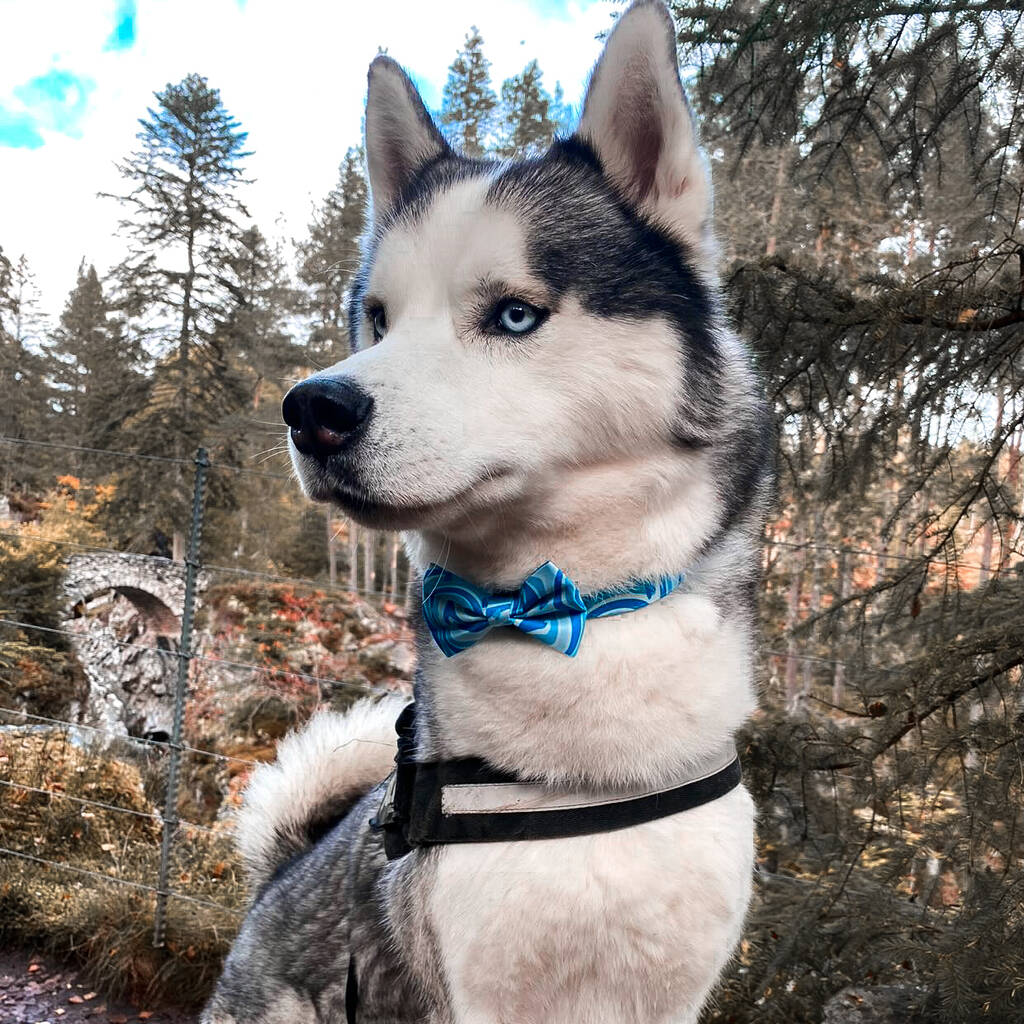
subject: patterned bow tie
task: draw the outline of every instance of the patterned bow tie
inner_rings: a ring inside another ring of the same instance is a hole
[[[582,597],[575,584],[549,560],[527,577],[518,593],[508,596],[494,596],[435,564],[429,566],[423,578],[423,614],[428,627],[441,652],[450,657],[473,645],[494,628],[511,626],[572,657],[578,652],[586,620],[624,613],[642,608],[670,594],[683,582],[685,575],[681,573],[656,581],[638,581],[625,588]]]

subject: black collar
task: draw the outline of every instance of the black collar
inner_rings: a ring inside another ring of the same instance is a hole
[[[384,833],[385,852],[389,860],[403,856],[413,848],[443,844],[512,841],[572,837],[622,829],[691,809],[721,797],[740,784],[741,776],[739,761],[732,749],[711,760],[704,770],[694,770],[681,784],[659,791],[599,794],[559,789],[534,783],[496,769],[478,757],[427,763],[415,760],[415,703],[402,710],[396,723],[399,743],[395,769],[388,781],[381,805],[370,827]]]

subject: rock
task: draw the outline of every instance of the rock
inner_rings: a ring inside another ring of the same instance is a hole
[[[350,612],[346,622],[349,630],[355,638],[362,639],[384,631],[386,627],[386,620],[381,616],[367,603],[359,601],[352,603]]]
[[[920,1019],[916,1011],[922,1000],[923,990],[915,986],[889,986],[867,987],[852,986],[837,993],[825,1004],[822,1024],[911,1024]]]
[[[368,673],[405,679],[411,679],[415,663],[414,653],[408,646],[393,640],[383,640],[368,644],[356,653],[356,662]]]

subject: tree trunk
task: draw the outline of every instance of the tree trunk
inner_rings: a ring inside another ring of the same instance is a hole
[[[780,149],[776,169],[776,173],[772,204],[769,219],[769,228],[765,251],[766,256],[772,256],[776,253],[779,221],[781,217],[783,194],[790,162],[790,145],[783,145]]]
[[[829,487],[829,472],[828,450],[824,448],[818,455],[819,461],[818,473],[819,483],[813,519],[814,545],[809,550],[811,574],[808,613],[813,620],[821,611],[824,568],[830,557],[829,553],[825,550],[828,539],[825,524],[825,516]],[[803,662],[803,694],[809,694],[812,688],[814,663],[808,659]],[[820,626],[815,623],[808,639],[815,641],[815,650],[820,637]]]
[[[785,672],[785,694],[788,707],[795,705],[800,690],[798,685],[799,661],[796,656],[797,643],[792,634],[799,620],[802,593],[803,575],[806,563],[806,548],[801,547],[792,551],[792,557],[794,561],[787,602],[786,632],[788,637],[787,644],[787,656]],[[797,543],[803,543],[802,533],[797,535]]]
[[[398,581],[397,577],[399,545],[399,538],[397,534],[392,533],[389,538],[388,593],[389,597],[392,602],[396,601],[398,590]]]
[[[326,516],[326,534],[329,578],[329,582],[332,587],[336,586],[337,580],[337,556],[335,540],[336,533],[329,511]]]
[[[994,543],[995,513],[989,507],[982,533],[982,546],[979,573],[979,585],[984,585],[991,577]],[[994,433],[994,441],[998,444],[1003,428],[1005,400],[1005,391],[1001,380],[997,386],[997,398],[996,421]],[[998,471],[998,460],[993,468],[994,473]]]
[[[838,566],[839,586],[839,601],[842,605],[850,594],[851,573],[848,556],[844,553],[840,553]],[[842,706],[845,698],[845,666],[840,660],[834,665],[832,688],[832,703],[837,706]]]
[[[350,520],[348,524],[349,552],[349,588],[353,591],[358,590],[358,569],[359,541],[358,528],[355,522]]]
[[[376,535],[372,530],[363,530],[363,551],[364,559],[363,590],[369,596],[376,588],[375,544]]]

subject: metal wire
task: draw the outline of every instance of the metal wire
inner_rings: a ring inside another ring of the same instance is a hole
[[[834,553],[884,558],[899,561],[946,565],[953,564],[962,568],[987,569],[978,564],[932,557],[921,559],[911,555],[903,555],[869,549],[849,548],[809,541],[797,542],[768,538],[766,543],[798,550],[807,549],[825,550]],[[191,459],[66,444],[0,435],[0,442],[28,446],[104,455],[114,457],[187,466],[192,467]],[[224,463],[209,463],[210,468],[224,471],[273,479],[292,480],[292,474],[280,474]],[[235,571],[250,574],[241,570],[232,570],[225,567],[219,571]],[[384,593],[375,591],[356,591],[363,593]]]
[[[0,779],[0,786],[52,797],[56,797],[84,805],[143,818],[162,824],[164,820],[162,816],[155,812],[145,812],[121,806],[79,797],[67,793],[39,788],[8,780]],[[214,835],[223,837],[225,833],[204,825],[181,818],[177,818],[175,823]]]
[[[96,727],[30,713],[22,709],[0,706],[0,714],[11,714],[35,721],[78,730],[82,730],[113,739],[130,743],[137,743],[166,749],[170,747],[170,742],[143,737],[136,737],[114,732]],[[184,751],[227,762],[231,762],[254,766],[263,762],[194,747],[187,744],[181,744],[180,748]]]
[[[25,446],[105,455],[132,459],[139,461],[149,461],[187,466],[193,465],[191,459],[163,456],[150,455],[140,453],[73,445],[57,442],[51,442],[0,435],[0,442]]]
[[[147,454],[109,449],[73,445],[57,442],[50,442],[0,435],[0,442],[25,446],[87,453],[127,459],[185,466],[192,467],[192,459]],[[210,468],[265,478],[284,480],[293,480],[290,474],[280,474],[223,463],[209,463]]]
[[[105,548],[65,539],[44,537],[40,535],[19,531],[6,531],[0,530],[0,536],[22,541],[31,541],[37,543],[76,548],[81,550],[105,555],[128,556],[134,558],[160,562],[166,565],[172,564],[172,560],[166,557],[136,552],[128,552]]]
[[[255,674],[263,674],[303,679],[319,684],[323,683],[367,694],[382,696],[388,695],[394,691],[382,687],[366,686],[341,680],[313,675],[297,671],[226,660],[208,656],[192,655],[190,660],[203,662],[235,670],[245,671]],[[6,625],[81,639],[86,635],[76,631],[43,626],[22,621],[0,617],[0,625]],[[179,652],[167,650],[149,645],[141,644],[106,637],[106,642],[122,647],[136,649],[156,654],[163,657],[179,659]]]
[[[203,573],[227,574],[247,578],[255,578],[329,593],[352,594],[397,599],[398,595],[388,591],[345,587],[338,585],[237,567],[203,564],[200,568]],[[170,559],[162,556],[104,548],[64,539],[50,538],[23,532],[0,530],[0,536],[18,540],[26,540],[41,544],[51,544],[111,556],[125,556],[159,562],[166,566],[176,564]]]
[[[39,857],[5,847],[0,847],[0,853],[43,865],[104,881],[160,895],[160,891],[156,887],[110,875]],[[192,896],[173,890],[165,890],[165,896],[219,911],[237,918],[242,916],[240,911],[215,902]]]
[[[344,587],[270,573],[233,567],[214,565],[203,565],[204,573],[220,573],[262,579],[267,581],[331,592],[369,596],[397,598],[398,595],[388,591]]]
[[[911,555],[903,555],[869,549],[849,548],[810,541],[797,542],[778,539],[767,538],[764,544],[784,547],[794,550],[819,550],[837,554],[874,557],[882,559],[931,565],[953,566],[957,568],[970,568],[994,572],[999,570],[974,563],[962,562],[956,559],[940,558],[935,557],[921,558]],[[1012,551],[1008,554],[1019,554],[1021,553]]]
[[[895,673],[901,671],[900,667],[877,667],[861,665],[855,665],[850,662],[811,655],[762,648],[761,653],[771,656],[827,664],[834,666],[840,666],[862,671],[875,672]]]

